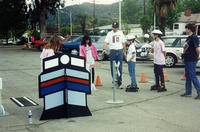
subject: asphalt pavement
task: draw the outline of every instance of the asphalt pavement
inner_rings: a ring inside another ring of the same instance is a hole
[[[152,61],[144,60],[138,60],[136,63],[136,78],[139,88],[139,92],[134,93],[132,92],[125,92],[125,88],[130,82],[130,78],[128,74],[128,67],[126,63],[123,64],[123,78],[122,89],[117,89],[116,94],[116,99],[125,102],[120,104],[109,104],[106,102],[113,99],[112,79],[110,73],[110,66],[109,61],[102,61],[96,62],[102,66],[95,70],[95,74],[100,76],[102,86],[98,86],[96,91],[93,91],[92,94],[87,96],[88,106],[92,114],[92,116],[63,119],[41,121],[39,120],[43,109],[43,99],[38,98],[38,76],[40,72],[40,52],[35,49],[30,49],[22,50],[22,47],[18,46],[13,46],[11,47],[0,47],[0,76],[3,80],[2,99],[2,103],[6,111],[10,114],[6,116],[0,116],[0,132],[200,132],[199,128],[200,120],[200,100],[193,100],[196,95],[196,91],[193,87],[192,97],[183,98],[179,96],[184,92],[185,85],[185,81],[181,80],[184,72],[184,68],[182,64],[178,64],[175,68],[164,68],[168,81],[166,84],[167,92],[159,93],[155,91],[150,91],[150,86],[154,84],[153,64]],[[22,97],[24,96],[28,97],[40,105],[35,106],[23,107],[18,106],[9,99],[12,97]],[[28,124],[28,109],[32,110],[33,116],[33,124]],[[146,83],[140,83],[141,75],[143,71],[145,74]]]

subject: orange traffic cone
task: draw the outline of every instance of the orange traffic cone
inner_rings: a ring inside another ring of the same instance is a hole
[[[167,75],[165,71],[164,74],[164,81],[166,82],[170,81],[167,79]]]
[[[100,79],[100,77],[101,76],[97,75],[96,83],[95,86],[102,86]]]
[[[185,80],[186,79],[185,75],[185,71],[181,80]]]
[[[144,71],[143,73],[142,71],[141,80],[140,82],[143,83],[147,82],[146,79]]]

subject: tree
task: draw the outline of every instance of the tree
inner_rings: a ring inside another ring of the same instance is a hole
[[[160,27],[160,29],[163,33],[165,36],[166,19],[168,12],[169,9],[174,9],[172,10],[176,9],[177,1],[178,0],[151,0],[151,1],[154,6],[154,10],[156,13],[156,14],[160,19],[160,24],[161,22]]]
[[[123,0],[122,5],[122,17],[123,21],[124,21],[129,24],[138,23],[139,21],[139,19],[142,13],[141,10],[142,12],[142,7],[138,2],[138,0]]]
[[[33,23],[38,22],[39,22],[40,34],[41,39],[44,35],[45,37],[46,28],[46,24],[47,14],[48,12],[52,14],[55,14],[56,12],[56,8],[57,10],[59,6],[64,6],[64,4],[62,4],[66,1],[64,0],[33,0],[35,1],[31,1],[33,2],[29,4],[29,9],[30,7],[29,13],[31,17],[31,19]]]
[[[200,7],[199,9],[200,5],[200,0],[184,0],[183,3],[184,1],[185,8],[190,8],[192,13],[200,13]]]
[[[0,33],[2,37],[8,39],[10,31],[12,34],[16,36],[20,36],[25,30],[26,26],[26,20],[27,16],[26,15],[27,7],[25,1],[26,0],[16,0],[18,1],[10,0],[2,0],[4,1],[0,2],[0,14],[1,18],[0,27]]]
[[[184,10],[184,5],[182,0],[178,0],[177,3],[177,8],[174,10],[169,10],[166,18],[166,27],[171,28],[169,29],[173,29],[173,23],[177,22],[180,16],[181,16],[181,12],[185,11]]]
[[[75,21],[81,25],[81,31],[84,36],[85,32],[86,25],[91,25],[93,20],[91,16],[89,14],[85,13],[80,13],[75,16]]]
[[[146,15],[142,17],[141,16],[140,23],[143,30],[144,34],[148,32],[146,31],[151,28],[152,22],[149,16],[147,15]]]

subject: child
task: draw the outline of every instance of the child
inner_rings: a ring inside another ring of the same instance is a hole
[[[136,50],[134,44],[135,36],[133,35],[129,35],[128,34],[127,39],[129,46],[127,55],[127,59],[129,74],[131,78],[131,83],[130,87],[128,86],[127,85],[126,92],[137,92],[139,88],[137,86],[135,74],[135,70],[136,54]]]
[[[154,40],[155,40],[154,43],[154,67],[155,81],[155,85],[151,86],[151,90],[158,90],[158,92],[163,92],[168,90],[165,87],[164,76],[163,71],[163,67],[165,64],[165,57],[166,55],[165,46],[162,40],[161,39],[162,32],[159,30],[153,30],[152,32]],[[161,86],[159,83],[159,78],[161,81]]]
[[[59,53],[60,47],[61,46],[61,42],[60,37],[59,37],[56,35],[55,35],[51,37],[50,42],[46,45],[45,46],[40,56],[41,60],[41,72],[42,70],[42,60],[46,58],[54,55],[58,53]]]
[[[90,65],[93,65],[98,58],[96,46],[95,48],[95,45],[91,42],[91,38],[89,36],[85,35],[82,39],[81,45],[79,53],[79,55],[84,57],[86,60],[86,68],[89,72]],[[94,85],[94,68],[92,68],[92,82]]]

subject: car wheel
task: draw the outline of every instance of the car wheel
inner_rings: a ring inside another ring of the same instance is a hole
[[[71,52],[72,55],[78,55],[79,53],[77,49],[72,49]]]
[[[98,60],[100,61],[104,60],[104,56],[101,51],[99,52],[98,53]]]
[[[176,61],[176,60],[175,56],[171,54],[167,54],[166,57],[165,63],[166,62],[165,66],[168,67],[173,67],[175,65]]]
[[[44,45],[40,45],[42,46],[39,46],[39,50],[42,51],[44,49]]]

